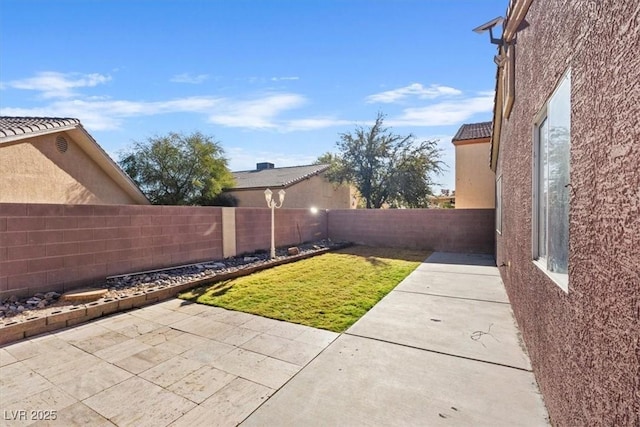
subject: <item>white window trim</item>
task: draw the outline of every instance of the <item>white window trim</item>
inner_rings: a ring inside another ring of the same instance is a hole
[[[532,180],[532,238],[531,242],[532,246],[532,262],[539,269],[568,295],[569,274],[559,273],[549,271],[544,260],[539,258],[538,253],[539,236],[538,235],[539,220],[538,215],[538,194],[540,179],[538,159],[539,155],[539,127],[547,117],[549,100],[556,94],[561,82],[568,76],[570,76],[571,70],[567,70],[562,76],[551,95],[547,99],[543,107],[538,113],[535,118],[533,128],[533,145],[532,168],[533,173]]]
[[[546,265],[541,259],[533,259],[533,264],[538,268],[554,282],[558,286],[567,294],[569,293],[568,286],[568,274],[559,273],[548,271]]]
[[[537,262],[539,247],[538,249],[539,239],[538,234],[539,222],[538,207],[539,203],[538,199],[539,195],[538,195],[540,180],[539,166],[538,159],[540,154],[539,151],[540,140],[539,129],[541,125],[547,117],[547,101],[541,111],[538,113],[534,122],[533,131],[533,144],[532,169],[533,173],[532,180],[532,239],[532,258],[537,265],[543,264],[541,262]],[[545,266],[542,270],[546,270]]]

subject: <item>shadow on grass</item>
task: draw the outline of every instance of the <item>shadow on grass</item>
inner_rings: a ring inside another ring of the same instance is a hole
[[[191,302],[196,302],[201,297],[206,294],[210,297],[216,297],[224,295],[233,288],[233,279],[229,279],[231,280],[226,280],[202,285],[192,289],[184,293],[179,295],[179,297]]]
[[[385,266],[390,264],[391,263],[382,260],[373,256],[369,256],[365,258],[367,262],[368,262],[372,265],[377,267],[380,266]]]
[[[388,259],[416,262],[424,262],[432,252],[427,250],[383,247],[363,246],[360,245],[356,246],[351,246],[334,252],[363,257],[374,266],[385,265],[389,264],[383,260]]]
[[[390,260],[395,260],[411,262],[424,262],[432,253],[426,250],[380,247],[356,245],[333,251],[333,253],[348,255],[361,258],[374,267],[386,267],[391,264]],[[222,296],[232,289],[235,279],[229,279],[217,282],[215,280],[201,285],[179,295],[180,298],[190,302],[198,302],[199,299],[212,299],[216,297]],[[201,302],[207,304],[209,303],[202,300]]]

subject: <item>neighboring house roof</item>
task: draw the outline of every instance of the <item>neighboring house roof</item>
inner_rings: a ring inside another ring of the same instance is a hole
[[[492,122],[490,121],[488,122],[484,122],[467,124],[463,124],[451,141],[469,140],[474,139],[490,138],[492,130]]]
[[[0,138],[1,142],[7,142],[27,137],[61,131],[62,130],[74,128],[80,124],[79,119],[69,118],[56,118],[34,117],[16,117],[0,116]]]
[[[145,204],[150,203],[133,180],[119,167],[84,128],[78,118],[31,117],[16,117],[0,116],[0,148],[3,144],[12,143],[19,143],[30,138],[52,133],[67,132],[84,152],[112,179],[128,194],[138,203]]]
[[[319,174],[327,170],[331,166],[326,164],[319,164],[317,165],[311,165],[288,167],[232,172],[236,182],[236,186],[228,190],[250,189],[272,187],[287,187],[298,182]]]

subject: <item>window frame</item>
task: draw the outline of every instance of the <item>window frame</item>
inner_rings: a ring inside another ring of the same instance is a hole
[[[569,293],[569,274],[555,272],[548,269],[546,257],[550,255],[546,253],[544,257],[540,257],[540,214],[539,216],[541,174],[540,170],[541,148],[540,128],[546,122],[548,127],[548,107],[550,102],[556,95],[564,82],[569,78],[569,89],[571,89],[571,71],[569,68],[562,76],[559,80],[552,93],[546,100],[542,108],[535,117],[533,125],[532,182],[532,231],[531,235],[532,239],[532,260],[535,266],[548,276],[552,281],[562,289],[565,293]],[[545,242],[548,242],[548,235],[545,235]],[[570,149],[571,140],[569,135],[569,149]],[[570,162],[567,166],[570,171]],[[548,220],[546,224],[548,233]],[[547,212],[549,208],[547,205]]]

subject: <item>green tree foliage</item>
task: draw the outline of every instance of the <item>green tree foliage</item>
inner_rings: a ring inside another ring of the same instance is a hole
[[[403,136],[393,134],[389,128],[383,127],[384,115],[379,112],[375,122],[371,127],[366,128],[358,126],[354,132],[340,134],[340,139],[336,144],[339,150],[338,154],[326,153],[318,158],[318,162],[332,165],[326,176],[332,182],[340,183],[349,182],[355,186],[364,200],[367,208],[379,208],[385,205],[392,207],[408,207],[415,208],[428,206],[428,197],[432,194],[431,187],[433,183],[430,175],[442,173],[441,151],[437,147],[437,141],[426,141],[418,142],[413,135]]]
[[[211,137],[198,132],[187,135],[175,133],[150,138],[143,142],[134,142],[133,147],[121,155],[120,166],[136,183],[153,204],[166,205],[212,205],[224,198],[218,197],[223,189],[232,187],[234,183],[233,177],[228,168],[222,147]]]

